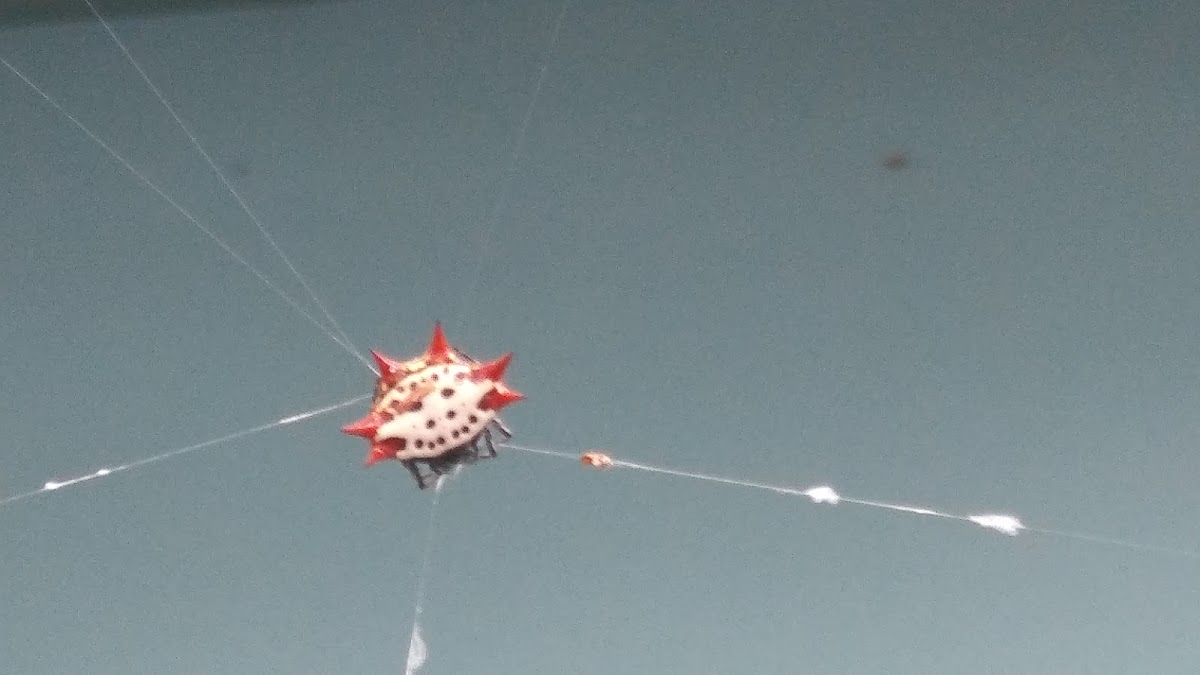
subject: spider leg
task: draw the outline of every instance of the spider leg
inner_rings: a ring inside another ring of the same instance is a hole
[[[417,482],[419,489],[423,490],[428,487],[422,474],[415,461],[411,460],[402,461],[402,463]]]
[[[492,420],[491,424],[494,429],[504,436],[505,441],[513,439],[513,434],[509,428],[497,417]]]
[[[491,432],[488,428],[485,427],[481,435],[482,439],[483,439],[487,449],[487,458],[493,458],[497,457],[496,449],[493,440]]]
[[[482,457],[479,445],[479,437],[473,439],[469,445],[469,452],[472,463],[477,462]]]

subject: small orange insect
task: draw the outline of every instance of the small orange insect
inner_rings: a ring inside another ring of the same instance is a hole
[[[615,465],[613,459],[607,454],[593,450],[584,452],[581,456],[581,462],[585,465],[602,469],[611,468]]]

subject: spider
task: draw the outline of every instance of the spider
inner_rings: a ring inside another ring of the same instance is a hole
[[[502,376],[512,357],[510,353],[484,364],[449,346],[436,324],[429,348],[421,357],[402,362],[372,351],[380,369],[369,415],[342,429],[346,433],[367,438],[372,445],[365,463],[369,466],[386,459],[396,459],[404,465],[422,490],[432,481],[462,465],[473,464],[483,458],[496,458],[496,436],[503,442],[512,438],[512,433],[496,415],[501,408],[525,398],[502,382]],[[422,471],[421,464],[428,466],[430,473]]]

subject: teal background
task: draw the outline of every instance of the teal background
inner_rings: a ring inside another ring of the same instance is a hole
[[[1200,269],[1199,12],[1181,2],[607,2],[570,5],[515,169],[506,170],[559,3],[349,2],[116,18],[118,32],[359,345],[406,357],[422,350],[437,319],[454,344],[479,357],[516,352],[506,380],[529,397],[505,415],[521,444],[573,453],[599,447],[621,459],[803,488],[828,482],[849,496],[920,504],[959,513],[1010,511],[1030,524],[1190,550],[1199,549]],[[431,655],[424,674],[811,673],[1196,673],[1199,669],[1197,559],[1032,533],[1013,538],[962,524],[631,471],[595,472],[565,460],[510,451],[449,483],[440,500],[423,624]],[[337,431],[362,412],[354,408],[13,504],[0,510],[0,672],[18,674],[398,673],[403,667],[430,503],[398,464],[361,468],[366,445]],[[0,495],[14,494],[370,392],[371,376],[11,75],[0,71],[0,429]],[[294,296],[302,292],[96,21],[9,27],[0,32],[0,52]],[[880,160],[897,148],[911,153],[907,169],[888,172]]]

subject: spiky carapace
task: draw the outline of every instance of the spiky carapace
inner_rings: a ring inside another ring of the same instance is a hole
[[[423,490],[428,484],[417,463],[427,464],[435,475],[441,475],[458,464],[471,463],[481,458],[479,443],[483,440],[488,457],[495,457],[493,433],[500,434],[506,440],[512,437],[497,416],[500,409],[525,398],[502,382],[502,377],[512,358],[511,352],[485,364],[476,362],[450,346],[439,324],[435,324],[430,344],[423,355],[407,361],[399,361],[375,351],[371,351],[380,370],[370,411],[366,416],[342,429],[344,433],[365,438],[371,443],[365,465],[370,466],[382,460],[396,459],[405,465]]]

